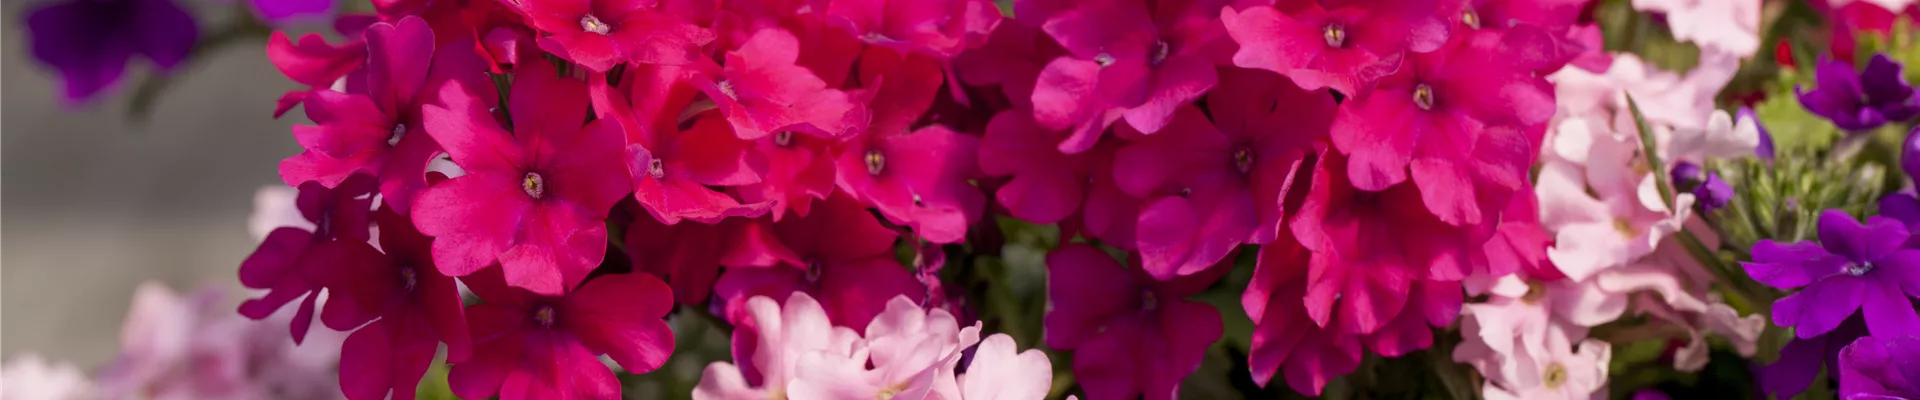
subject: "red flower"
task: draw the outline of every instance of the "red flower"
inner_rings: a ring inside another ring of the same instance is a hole
[[[1047,255],[1048,275],[1061,278],[1048,280],[1048,295],[1052,304],[1045,317],[1046,344],[1054,349],[1074,350],[1074,371],[1090,398],[1122,398],[1173,399],[1181,381],[1198,369],[1208,347],[1220,338],[1224,330],[1220,315],[1212,306],[1187,300],[1231,269],[1215,268],[1206,273],[1164,281],[1155,280],[1136,269],[1128,269],[1100,249],[1085,244],[1068,244]]]
[[[684,218],[711,224],[728,216],[756,216],[768,209],[765,204],[746,205],[709,186],[736,186],[760,183],[767,168],[765,159],[751,150],[753,143],[737,137],[720,116],[710,113],[684,115],[699,92],[687,84],[695,72],[686,68],[670,66],[636,66],[620,83],[630,87],[631,96],[622,96],[617,89],[595,84],[596,107],[604,118],[620,121],[626,132],[626,169],[634,184],[634,196],[653,217],[667,224],[677,224]]]
[[[604,72],[623,62],[647,64],[686,64],[698,59],[698,48],[714,40],[714,33],[685,20],[680,16],[657,9],[657,2],[652,0],[522,0],[515,2],[532,27],[549,35],[539,39],[539,48],[598,72]]]
[[[288,78],[310,89],[289,91],[279,100],[273,115],[277,119],[294,107],[301,104],[313,91],[330,89],[340,79],[360,67],[367,56],[367,49],[361,36],[341,33],[350,39],[336,46],[328,44],[322,35],[313,33],[302,36],[296,45],[283,31],[274,31],[270,37],[266,49],[266,55],[270,62]]]
[[[792,33],[780,28],[766,28],[755,32],[740,48],[727,53],[724,65],[712,81],[698,79],[693,83],[713,100],[741,138],[751,140],[786,131],[792,131],[822,137],[837,137],[864,129],[868,115],[863,107],[846,93],[835,89],[808,69],[797,64],[801,45]]]
[[[452,276],[466,276],[498,261],[510,285],[555,296],[578,284],[603,259],[607,242],[604,220],[608,211],[631,187],[622,170],[619,124],[602,120],[581,125],[587,113],[587,84],[559,77],[550,63],[528,62],[518,66],[509,103],[515,130],[509,135],[475,99],[459,95],[457,82],[443,91],[445,106],[427,106],[424,111],[427,130],[467,174],[428,188],[419,197],[413,218],[422,233],[438,238],[433,244],[433,258],[441,271]]]
[[[1430,0],[1357,0],[1327,5],[1317,1],[1290,1],[1274,6],[1259,6],[1222,10],[1221,19],[1227,31],[1241,47],[1232,59],[1237,66],[1275,71],[1287,76],[1305,89],[1329,88],[1350,96],[1364,96],[1376,80],[1397,70],[1406,52],[1427,52],[1438,48],[1448,39],[1447,21],[1435,16],[1436,4]]]
[[[901,55],[890,50],[869,48],[859,68],[861,80],[870,88],[877,86],[874,102],[874,120],[867,132],[843,143],[836,158],[837,186],[859,200],[872,205],[892,222],[913,227],[915,232],[924,239],[938,243],[954,243],[965,238],[967,226],[981,217],[985,203],[984,194],[967,180],[979,175],[977,163],[978,138],[936,124],[908,131],[932,105],[942,81],[938,65],[929,57],[911,54]]]
[[[384,399],[391,390],[394,399],[412,399],[419,381],[433,360],[440,342],[448,343],[448,361],[463,362],[471,354],[471,343],[461,298],[453,278],[441,274],[435,267],[429,254],[431,240],[415,231],[410,220],[389,208],[377,214],[383,255],[369,246],[358,244],[350,247],[357,262],[344,263],[319,271],[329,291],[329,298],[322,311],[321,319],[330,329],[353,332],[345,341],[341,351],[340,385],[350,399]]]
[[[260,245],[239,267],[240,282],[249,288],[270,290],[264,297],[248,300],[239,307],[239,313],[255,320],[264,319],[294,300],[305,297],[291,321],[290,332],[296,344],[303,341],[310,327],[319,292],[325,283],[322,277],[330,270],[350,264],[369,262],[369,257],[357,248],[367,246],[374,181],[365,175],[353,177],[332,190],[313,182],[301,185],[296,204],[303,216],[317,228],[312,231],[291,227],[278,228],[269,233]]]
[[[721,262],[729,267],[713,289],[725,301],[726,315],[744,315],[743,308],[748,299],[758,295],[782,300],[795,292],[804,292],[819,300],[832,321],[838,326],[863,327],[884,309],[887,301],[901,295],[922,299],[928,292],[911,273],[893,258],[893,245],[897,234],[883,226],[861,205],[842,195],[837,195],[821,202],[808,216],[787,219],[778,223],[756,220],[747,225]]]
[[[1058,146],[1063,152],[1076,153],[1087,150],[1113,122],[1123,118],[1141,133],[1156,133],[1166,126],[1177,108],[1192,101],[1215,86],[1217,78],[1208,51],[1222,40],[1216,16],[1224,2],[1213,0],[1172,1],[1157,3],[1152,9],[1141,0],[1101,0],[1081,3],[1048,19],[1042,28],[1070,53],[1049,63],[1041,73],[1032,97],[1036,120],[1050,129],[1068,129],[1073,133]]]
[[[982,43],[1002,18],[999,9],[988,0],[833,0],[828,3],[826,20],[831,24],[840,25],[869,44],[896,48],[900,50],[924,52],[944,59],[952,57],[968,47]]]
[[[646,373],[661,367],[673,351],[674,336],[662,318],[673,308],[672,294],[665,284],[648,274],[634,273],[598,276],[563,297],[544,296],[505,285],[497,269],[488,269],[463,280],[484,302],[468,309],[472,337],[476,338],[472,359],[452,365],[448,378],[453,393],[463,398],[538,399],[620,399],[620,385],[612,371],[596,358],[604,354],[630,373]]]

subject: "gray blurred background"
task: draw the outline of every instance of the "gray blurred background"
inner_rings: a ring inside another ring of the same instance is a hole
[[[4,18],[0,29],[0,179],[0,359],[32,352],[88,368],[100,366],[115,354],[121,322],[136,284],[154,279],[182,292],[210,283],[230,290],[229,303],[243,294],[236,280],[237,266],[253,248],[245,226],[256,189],[278,184],[277,161],[298,151],[287,128],[306,119],[297,109],[278,122],[270,117],[277,97],[297,85],[285,79],[264,57],[265,38],[245,40],[211,54],[202,54],[174,73],[176,79],[144,121],[133,121],[127,112],[131,88],[148,75],[151,66],[137,59],[118,89],[81,108],[63,107],[54,70],[36,64],[30,55],[23,17],[36,1],[0,1]],[[195,13],[203,32],[226,21],[231,4],[190,0],[181,2]]]

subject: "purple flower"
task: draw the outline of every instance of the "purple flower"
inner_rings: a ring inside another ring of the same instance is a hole
[[[1840,394],[1842,399],[1920,399],[1920,336],[1875,336],[1860,338],[1841,351],[1839,362]]]
[[[1842,347],[1867,334],[1867,326],[1863,319],[1857,315],[1848,319],[1837,328],[1823,335],[1805,339],[1794,339],[1782,349],[1780,359],[1760,369],[1757,380],[1764,391],[1782,399],[1793,398],[1809,387],[1820,373],[1823,366],[1832,365],[1838,368],[1838,357]]]
[[[1915,179],[1915,177],[1920,177],[1920,126],[1909,132],[1901,148],[1900,159],[1902,169],[1910,179]]]
[[[257,15],[271,25],[275,25],[290,20],[307,17],[329,15],[333,13],[334,0],[251,0],[250,2]]]
[[[1753,126],[1757,129],[1759,140],[1759,144],[1755,149],[1755,153],[1756,157],[1769,162],[1773,160],[1775,155],[1774,143],[1766,127],[1762,124],[1757,115],[1752,108],[1743,106],[1738,112],[1736,116],[1736,121],[1741,120],[1748,120],[1753,121]]]
[[[1920,101],[1916,100],[1913,89],[1904,78],[1902,65],[1881,54],[1877,54],[1860,73],[1856,74],[1848,63],[1832,60],[1823,60],[1816,68],[1817,88],[1811,92],[1795,88],[1803,106],[1813,113],[1829,119],[1841,129],[1856,132],[1872,129],[1891,121],[1904,121],[1920,115]]]
[[[162,70],[170,70],[188,57],[197,39],[198,31],[192,16],[170,0],[70,0],[50,3],[32,10],[26,18],[33,56],[41,62],[58,69],[64,82],[64,97],[71,104],[83,103],[120,80],[130,59],[137,55],[146,57]]]
[[[1715,173],[1707,172],[1702,168],[1695,164],[1683,161],[1675,164],[1671,172],[1671,179],[1675,186],[1692,194],[1698,199],[1697,205],[1704,211],[1713,211],[1725,206],[1731,199],[1733,195],[1733,190],[1729,183]]]
[[[1861,311],[1871,332],[1881,335],[1903,335],[1920,334],[1920,316],[1916,314],[1909,296],[1920,294],[1920,250],[1902,249],[1909,236],[1905,226],[1893,218],[1873,217],[1864,226],[1842,211],[1829,209],[1821,215],[1818,227],[1820,243],[1803,242],[1790,244],[1763,241],[1755,245],[1752,251],[1754,262],[1744,264],[1749,275],[1759,282],[1781,289],[1805,288],[1774,303],[1773,320],[1777,325],[1795,327],[1798,338],[1806,339],[1832,331],[1857,310]]]

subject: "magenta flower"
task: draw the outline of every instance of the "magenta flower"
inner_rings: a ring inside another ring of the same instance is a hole
[[[1094,155],[1089,153],[1065,154],[1056,149],[1056,144],[1065,136],[1065,132],[1046,129],[1033,120],[1031,112],[1019,108],[999,112],[988,124],[980,145],[979,165],[985,174],[991,176],[1012,176],[1007,182],[996,189],[995,197],[1011,216],[1035,223],[1048,224],[1061,222],[1078,211],[1086,193]]]
[[[1357,369],[1362,356],[1361,336],[1342,333],[1335,327],[1324,327],[1310,316],[1304,302],[1310,281],[1307,267],[1311,253],[1294,241],[1290,233],[1283,231],[1283,237],[1261,248],[1253,277],[1242,297],[1242,304],[1254,324],[1249,359],[1250,375],[1263,388],[1277,375],[1283,374],[1288,385],[1296,392],[1318,396],[1328,381]]]
[[[612,371],[597,358],[604,354],[630,373],[646,373],[661,367],[673,351],[674,336],[662,318],[674,307],[670,289],[661,281],[645,273],[600,275],[563,297],[542,296],[516,287],[509,287],[497,269],[488,269],[463,280],[485,302],[467,309],[475,344],[473,358],[452,365],[448,378],[453,393],[464,398],[537,399],[619,399],[621,388]]]
[[[1411,184],[1396,185],[1379,192],[1360,191],[1345,179],[1348,160],[1329,150],[1321,154],[1311,189],[1290,227],[1297,239],[1314,254],[1308,268],[1313,279],[1308,285],[1305,301],[1309,316],[1318,324],[1348,333],[1367,334],[1377,331],[1403,312],[1415,282],[1423,280],[1457,281],[1466,277],[1472,266],[1486,262],[1481,249],[1493,232],[1454,227],[1439,220],[1420,205],[1420,192]]]
[[[1172,122],[1159,134],[1148,136],[1119,150],[1114,165],[1118,186],[1132,196],[1148,200],[1138,219],[1140,236],[1136,239],[1146,271],[1160,279],[1197,272],[1214,265],[1242,243],[1265,243],[1273,240],[1281,226],[1280,202],[1296,181],[1303,160],[1316,142],[1324,138],[1335,107],[1332,97],[1324,90],[1304,91],[1270,72],[1236,69],[1224,73],[1230,83],[1207,96],[1214,124],[1196,107],[1185,107],[1177,111]]]
[[[1920,398],[1920,336],[1871,336],[1856,340],[1841,352],[1838,376],[1840,384],[1840,397],[1846,399],[1910,398]]]
[[[1116,153],[1121,146],[1118,142],[1108,141],[1098,145],[1087,153],[1092,155],[1092,172],[1085,203],[1082,207],[1079,228],[1084,229],[1089,236],[1100,240],[1105,244],[1126,250],[1137,250],[1137,232],[1138,218],[1143,206],[1143,201],[1128,194],[1118,186],[1114,163]]]
[[[310,88],[289,91],[279,99],[273,115],[277,119],[294,107],[301,104],[314,91],[328,90],[344,77],[362,66],[368,54],[364,38],[358,35],[346,35],[350,39],[338,45],[327,44],[321,34],[313,33],[302,36],[297,44],[289,39],[285,32],[275,31],[269,39],[266,49],[267,58],[288,78]]]
[[[1053,60],[1041,71],[1032,98],[1035,120],[1047,128],[1072,132],[1058,147],[1062,152],[1077,153],[1089,150],[1107,128],[1122,118],[1142,133],[1156,133],[1168,124],[1177,108],[1196,99],[1215,85],[1217,78],[1210,55],[1211,47],[1225,44],[1216,21],[1222,2],[1210,0],[1158,3],[1150,7],[1148,2],[1136,0],[1086,1],[1051,16],[1043,25],[1043,30],[1067,50],[1067,55]]]
[[[518,66],[508,104],[515,128],[510,135],[476,99],[458,95],[460,83],[449,84],[443,92],[444,106],[430,105],[423,110],[427,130],[466,174],[426,189],[417,200],[414,217],[419,231],[435,238],[432,254],[439,271],[452,276],[466,276],[498,262],[509,284],[545,295],[558,295],[577,285],[604,257],[607,241],[604,220],[608,211],[631,187],[622,170],[619,125],[602,119],[581,125],[588,109],[586,83],[559,77],[550,63],[528,62]]]
[[[694,78],[691,69],[671,66],[635,66],[621,81],[626,90],[595,84],[594,93],[597,111],[604,118],[619,121],[626,133],[626,170],[634,185],[634,197],[653,217],[667,224],[677,224],[684,218],[710,224],[728,216],[754,216],[767,210],[764,204],[746,205],[709,186],[733,186],[758,183],[767,169],[765,160],[750,151],[754,143],[739,139],[719,116],[711,113],[696,116],[690,121],[681,116],[699,94],[688,82]]]
[[[840,26],[869,44],[925,53],[947,59],[974,45],[984,42],[989,34],[1002,19],[999,9],[989,0],[948,0],[936,1],[914,0],[837,0],[827,2],[827,24]]]
[[[1197,370],[1207,349],[1220,337],[1224,329],[1219,315],[1213,307],[1185,299],[1204,289],[1230,268],[1215,268],[1208,272],[1166,281],[1156,281],[1140,270],[1127,268],[1096,247],[1082,244],[1067,244],[1047,255],[1048,292],[1052,307],[1045,316],[1045,341],[1051,348],[1074,351],[1074,372],[1090,398],[1125,398],[1172,399],[1182,379]]]
[[[1792,398],[1811,386],[1821,374],[1823,366],[1832,371],[1842,368],[1839,357],[1844,347],[1868,335],[1867,324],[1861,316],[1855,315],[1846,319],[1836,328],[1824,334],[1805,339],[1794,338],[1781,349],[1779,360],[1760,369],[1756,379],[1765,392],[1781,398]]]
[[[1448,38],[1448,24],[1435,13],[1436,3],[1426,0],[1363,0],[1335,3],[1330,8],[1320,2],[1287,2],[1285,11],[1275,6],[1231,7],[1221,11],[1221,20],[1229,34],[1241,46],[1233,58],[1234,64],[1241,67],[1270,70],[1288,76],[1298,85],[1309,90],[1327,88],[1355,97],[1364,97],[1375,81],[1400,69],[1407,52],[1428,52],[1438,49]]]
[[[1753,246],[1753,261],[1742,264],[1755,280],[1776,288],[1801,290],[1774,302],[1773,321],[1779,326],[1794,327],[1797,338],[1808,339],[1832,331],[1857,311],[1862,314],[1870,331],[1878,336],[1920,335],[1920,315],[1913,310],[1912,297],[1920,296],[1920,251],[1901,248],[1908,238],[1906,227],[1892,218],[1872,217],[1863,225],[1838,209],[1822,212],[1818,227],[1820,243],[1805,242],[1785,244],[1764,240]]]
[[[740,198],[749,204],[766,203],[775,221],[782,220],[789,211],[798,216],[804,216],[809,213],[815,200],[824,200],[832,193],[836,174],[830,148],[836,141],[807,135],[797,135],[785,132],[754,141],[751,151],[766,159],[766,169],[759,183],[745,185],[737,188]]]
[[[897,234],[883,226],[861,205],[844,196],[837,195],[818,203],[809,215],[773,223],[762,220],[750,222],[720,263],[729,267],[714,286],[714,290],[725,302],[730,316],[741,309],[749,298],[760,296],[782,299],[795,292],[803,292],[818,300],[837,326],[863,327],[884,309],[889,298],[903,295],[918,299],[926,295],[926,288],[893,258],[893,245]]]
[[[316,125],[295,125],[293,134],[306,151],[280,162],[281,178],[290,185],[313,180],[328,186],[336,185],[350,174],[363,173],[378,175],[385,202],[404,215],[409,211],[414,194],[426,187],[425,174],[429,161],[442,149],[422,128],[421,105],[439,103],[440,87],[455,79],[463,83],[461,96],[482,99],[492,108],[497,98],[491,80],[481,73],[484,63],[470,50],[471,42],[453,42],[443,51],[436,51],[434,34],[424,20],[410,16],[395,24],[379,23],[368,28],[365,34],[368,56],[361,85],[349,85],[347,93],[315,89],[305,97],[306,114]]]
[[[625,231],[624,248],[635,270],[665,278],[673,290],[676,302],[683,305],[697,305],[708,300],[712,288],[720,273],[720,261],[727,246],[744,224],[744,219],[728,219],[717,224],[690,222],[668,225],[646,216],[636,216]]]
[[[1837,127],[1850,132],[1859,132],[1872,129],[1890,122],[1904,122],[1920,114],[1920,98],[1904,77],[1904,66],[1883,54],[1875,54],[1862,72],[1856,73],[1848,62],[1823,59],[1815,69],[1817,87],[1809,92],[1796,86],[1796,95],[1806,110],[1831,120]]]
[[[335,2],[330,0],[249,0],[254,12],[269,24],[276,24],[283,23],[307,17],[321,16],[331,14],[334,9]]]
[[[331,329],[354,332],[347,337],[341,351],[340,385],[350,399],[384,399],[391,390],[393,399],[412,399],[419,381],[432,362],[440,343],[448,343],[448,361],[461,363],[471,354],[471,343],[461,297],[453,278],[441,274],[435,267],[430,253],[431,239],[416,232],[411,221],[389,208],[377,214],[382,255],[369,246],[352,245],[351,250],[358,252],[353,258],[364,262],[343,263],[317,272],[328,288],[329,298],[321,314],[322,321]]]
[[[960,81],[968,85],[979,87],[999,86],[999,91],[1015,109],[1026,109],[1031,114],[1033,93],[1040,73],[1047,63],[1065,53],[1059,45],[1037,28],[1018,23],[1006,23],[997,25],[980,49],[961,53],[953,59],[953,68]]]
[[[646,64],[686,64],[698,59],[698,48],[716,39],[712,32],[685,20],[679,15],[660,9],[657,1],[643,0],[539,0],[510,2],[526,17],[528,25],[548,35],[538,40],[539,48],[597,72],[606,72],[615,65],[627,62]]]
[[[736,50],[728,52],[721,70],[713,74],[712,80],[698,79],[692,83],[714,101],[740,138],[751,140],[789,131],[821,137],[837,137],[862,130],[869,115],[864,107],[847,93],[836,89],[806,68],[798,65],[801,42],[791,33],[778,27],[758,30]]]
[[[1539,144],[1520,131],[1546,122],[1555,110],[1551,85],[1535,74],[1525,58],[1509,54],[1529,27],[1522,26],[1504,32],[1474,31],[1431,54],[1410,55],[1404,69],[1381,80],[1375,92],[1342,107],[1331,131],[1334,145],[1349,156],[1347,175],[1357,189],[1379,191],[1410,178],[1419,187],[1425,207],[1447,224],[1459,226],[1491,225],[1511,195],[1521,187]]]
[[[71,0],[39,4],[27,14],[26,23],[31,40],[31,53],[34,58],[60,71],[64,87],[63,98],[71,105],[84,103],[119,81],[131,59],[138,55],[149,59],[162,71],[170,70],[186,59],[195,45],[199,32],[192,15],[171,0]]]
[[[350,264],[378,262],[378,253],[369,254],[356,248],[368,246],[369,230],[374,184],[370,177],[360,176],[348,180],[335,188],[329,189],[315,183],[302,185],[296,202],[303,216],[317,227],[313,231],[292,227],[283,227],[273,230],[239,268],[240,283],[250,288],[270,290],[264,297],[248,300],[240,305],[239,313],[255,320],[266,319],[291,301],[305,297],[290,321],[291,334],[296,343],[303,342],[311,325],[319,293],[325,283],[321,277],[330,270]]]

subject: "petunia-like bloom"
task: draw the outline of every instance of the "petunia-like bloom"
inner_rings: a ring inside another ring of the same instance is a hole
[[[672,294],[666,284],[646,273],[602,274],[562,297],[543,296],[520,288],[508,286],[497,269],[489,269],[463,280],[485,302],[467,309],[475,350],[470,360],[452,364],[447,381],[455,394],[464,398],[537,399],[619,399],[621,390],[614,373],[597,358],[603,354],[630,373],[647,373],[665,364],[674,346],[674,336],[662,318],[673,308]]]
[[[1092,171],[1094,155],[1089,153],[1067,154],[1059,151],[1056,146],[1067,133],[1044,128],[1034,121],[1031,112],[1017,108],[999,112],[988,124],[979,148],[979,166],[988,176],[1012,176],[1007,182],[996,189],[995,197],[1011,216],[1030,222],[1044,224],[1058,223],[1078,212],[1085,198]]]
[[[1773,306],[1773,320],[1776,325],[1794,327],[1798,338],[1807,339],[1832,331],[1858,310],[1864,318],[1870,331],[1877,336],[1920,335],[1920,315],[1913,310],[1912,297],[1920,295],[1920,250],[1902,249],[1909,236],[1905,226],[1890,217],[1872,217],[1863,225],[1842,211],[1829,210],[1822,213],[1818,225],[1820,243],[1805,242],[1784,244],[1765,239],[1753,247],[1753,262],[1742,263],[1749,275],[1765,285],[1786,290],[1800,288],[1798,292],[1776,301]]]
[[[1836,126],[1850,132],[1871,130],[1887,123],[1907,121],[1920,114],[1920,100],[1905,79],[1902,65],[1883,54],[1876,54],[1861,72],[1855,73],[1852,66],[1846,62],[1829,59],[1821,61],[1815,69],[1817,87],[1810,92],[1796,86],[1796,94],[1804,108],[1829,120]]]
[[[1436,14],[1436,2],[1426,0],[1365,0],[1334,3],[1306,2],[1284,10],[1276,6],[1229,7],[1221,12],[1221,21],[1239,48],[1232,58],[1236,66],[1274,71],[1289,77],[1298,85],[1309,90],[1327,88],[1353,97],[1364,97],[1377,80],[1398,70],[1408,52],[1429,52],[1440,48],[1448,39],[1448,23]]]
[[[841,194],[823,201],[806,217],[791,218],[775,223],[759,220],[748,223],[720,263],[729,267],[713,288],[730,311],[736,311],[755,295],[786,299],[790,293],[803,292],[818,300],[837,326],[864,327],[885,308],[889,299],[903,295],[918,299],[925,294],[925,287],[894,259],[893,246],[897,234],[883,226],[860,204]]]
[[[782,302],[762,296],[753,297],[745,302],[743,319],[734,330],[736,344],[744,337],[751,337],[754,352],[733,352],[734,363],[716,362],[707,366],[692,394],[695,400],[739,400],[777,398],[785,394],[794,378],[806,368],[862,368],[868,359],[866,345],[858,333],[849,328],[832,324],[818,302],[806,294],[795,292]],[[757,383],[749,380],[747,371],[757,372]]]
[[[1159,131],[1171,121],[1175,110],[1213,88],[1218,79],[1209,53],[1224,40],[1215,19],[1225,2],[1218,0],[1199,0],[1152,3],[1139,0],[1100,0],[1080,2],[1048,18],[1041,28],[1069,53],[1050,62],[1040,73],[1032,95],[1034,119],[1046,128],[1072,132],[1057,146],[1062,152],[1077,153],[1090,149],[1108,127],[1124,117],[1128,125],[1148,135]]]
[[[249,288],[270,290],[265,296],[243,302],[239,308],[239,313],[255,320],[265,319],[290,302],[305,297],[291,320],[291,333],[296,343],[303,342],[312,322],[319,295],[325,283],[320,277],[327,271],[351,263],[366,261],[354,248],[368,245],[372,208],[373,179],[366,176],[357,176],[332,189],[313,183],[301,185],[297,205],[304,217],[317,228],[311,231],[297,227],[282,227],[271,231],[259,246],[239,267],[240,283]]]
[[[1333,122],[1331,136],[1333,145],[1349,156],[1346,173],[1357,189],[1379,191],[1410,178],[1420,190],[1425,207],[1444,222],[1457,226],[1493,225],[1512,193],[1520,188],[1539,144],[1521,131],[1548,121],[1555,112],[1553,92],[1546,80],[1532,73],[1545,61],[1512,53],[1538,48],[1528,38],[1540,36],[1535,27],[1524,25],[1501,31],[1476,31],[1465,33],[1434,53],[1409,55],[1400,71],[1382,78],[1371,95],[1348,100]]]
[[[1141,234],[1136,241],[1146,270],[1158,279],[1194,273],[1216,264],[1241,243],[1263,244],[1272,240],[1282,228],[1280,202],[1301,178],[1303,160],[1326,135],[1335,105],[1331,95],[1323,90],[1304,91],[1271,72],[1230,68],[1222,73],[1229,84],[1207,95],[1213,123],[1196,107],[1182,107],[1165,130],[1125,146],[1115,155],[1114,174],[1121,189],[1147,202],[1137,221]],[[1122,128],[1121,134],[1131,136],[1133,131]]]
[[[364,35],[368,53],[362,84],[348,86],[349,92],[314,90],[305,97],[306,114],[316,125],[295,125],[294,136],[306,151],[280,162],[280,176],[290,186],[313,180],[332,187],[353,173],[378,175],[383,200],[400,213],[407,214],[415,194],[426,187],[425,174],[429,162],[442,149],[423,129],[421,105],[440,103],[441,87],[450,80],[461,80],[462,96],[484,100],[490,108],[498,101],[492,83],[482,72],[482,62],[470,49],[471,42],[455,42],[436,52],[434,34],[425,20],[411,16],[395,23],[377,23],[368,28]]]
[[[1876,335],[1856,340],[1840,352],[1838,377],[1840,384],[1840,397],[1846,399],[1909,398],[1920,398],[1920,336],[1882,336]]]
[[[1176,395],[1181,381],[1198,369],[1207,348],[1223,334],[1221,318],[1212,306],[1187,300],[1221,276],[1229,268],[1215,268],[1209,272],[1163,281],[1155,280],[1138,269],[1129,269],[1095,246],[1070,243],[1048,254],[1048,291],[1052,306],[1045,316],[1045,339],[1049,347],[1075,351],[1074,371],[1090,398],[1126,398],[1171,399]]]
[[[1322,152],[1303,206],[1289,225],[1294,236],[1313,253],[1309,266],[1311,280],[1305,293],[1306,310],[1316,324],[1348,333],[1367,334],[1380,329],[1400,314],[1409,302],[1413,285],[1419,280],[1460,281],[1472,271],[1472,266],[1486,263],[1481,246],[1493,235],[1491,230],[1479,231],[1448,225],[1429,213],[1421,204],[1420,193],[1412,184],[1395,185],[1380,193],[1356,189],[1346,178],[1347,160],[1331,150]]]
[[[787,389],[789,397],[805,399],[926,398],[958,399],[959,395],[953,369],[963,356],[961,351],[979,342],[979,328],[975,326],[963,329],[953,315],[943,310],[926,310],[902,295],[889,300],[884,311],[865,327],[864,340],[869,359],[867,364],[826,363],[822,365],[803,365]]]
[[[687,20],[680,15],[661,8],[660,2],[645,0],[542,0],[510,2],[527,18],[528,24],[547,35],[537,40],[540,49],[574,62],[596,72],[605,72],[619,64],[627,62],[647,64],[686,64],[698,59],[697,48],[715,40],[714,33]]]
[[[826,17],[828,24],[840,26],[868,44],[898,48],[907,51],[919,51],[938,56],[943,59],[953,57],[969,47],[980,45],[1002,20],[1000,11],[993,2],[985,0],[947,0],[934,2],[905,0],[838,0],[827,2]]]
[[[1307,265],[1312,254],[1294,241],[1290,233],[1282,232],[1284,236],[1261,248],[1253,277],[1242,297],[1242,304],[1254,324],[1249,355],[1250,373],[1256,383],[1264,387],[1279,373],[1295,392],[1318,396],[1326,384],[1337,377],[1354,371],[1360,364],[1363,346],[1358,335],[1342,333],[1335,327],[1324,327],[1309,316],[1303,300],[1310,282]]]
[[[1706,51],[1729,54],[1742,58],[1752,57],[1759,49],[1762,5],[1760,0],[1633,0],[1632,5],[1635,10],[1662,13],[1668,16],[1665,20],[1674,38],[1680,41],[1694,43]]]
[[[69,105],[82,104],[119,82],[128,64],[136,55],[149,59],[162,71],[170,70],[187,59],[200,33],[192,16],[172,0],[70,0],[44,3],[27,12],[26,25],[30,36],[32,57],[58,70],[63,82],[63,96]]]
[[[870,113],[852,94],[835,89],[813,72],[798,64],[801,43],[793,33],[776,27],[758,30],[737,49],[726,53],[723,68],[708,79],[695,80],[693,84],[714,101],[740,138],[751,140],[786,132],[794,132],[821,137],[839,137],[864,130]],[[669,110],[672,116],[678,114],[678,110]]]
[[[1039,349],[1029,349],[1020,353],[1014,340],[1006,334],[996,334],[983,339],[974,352],[965,374],[957,377],[961,400],[1006,400],[1043,398],[1048,394],[1052,383],[1052,365],[1045,353]]]
[[[341,354],[340,386],[350,399],[384,399],[391,390],[394,400],[413,399],[419,381],[432,363],[440,343],[447,343],[449,362],[466,361],[471,351],[468,327],[461,298],[454,279],[440,273],[432,262],[430,239],[415,231],[412,221],[390,209],[384,209],[378,213],[380,251],[361,243],[349,248],[356,253],[355,262],[344,263],[318,272],[328,289],[329,297],[321,313],[323,323],[334,330],[354,332],[345,339]]]
[[[608,211],[631,187],[623,171],[620,125],[603,119],[583,124],[588,102],[586,82],[559,77],[550,63],[530,62],[518,66],[508,104],[514,128],[510,134],[478,100],[457,94],[461,83],[450,83],[442,93],[443,105],[427,105],[423,111],[427,130],[466,174],[433,186],[420,193],[414,211],[414,222],[421,232],[436,238],[431,249],[438,270],[450,276],[466,276],[498,262],[509,285],[554,297],[577,285],[604,257],[607,244],[605,218]]]

